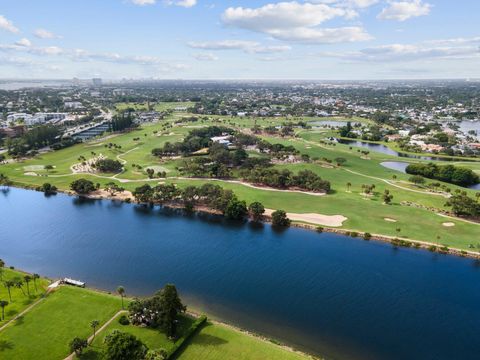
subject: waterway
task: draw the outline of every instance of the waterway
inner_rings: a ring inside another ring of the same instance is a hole
[[[246,223],[231,223],[217,217],[203,215],[183,216],[174,211],[109,201],[82,200],[64,195],[46,197],[41,193],[17,189],[0,192],[0,257],[10,265],[54,278],[67,276],[84,281],[90,286],[111,290],[122,284],[130,295],[149,295],[167,283],[175,283],[186,303],[234,324],[284,341],[300,349],[332,359],[465,359],[478,359],[478,335],[480,331],[480,263],[473,260],[412,249],[396,249],[389,244],[294,228],[281,232],[275,231],[268,225],[256,226]]]

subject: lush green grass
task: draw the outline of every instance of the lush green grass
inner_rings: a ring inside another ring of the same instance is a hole
[[[192,339],[187,342],[187,345],[176,359],[183,360],[195,360],[199,359],[206,360],[293,360],[307,359],[308,357],[290,351],[272,343],[259,339],[222,325],[207,323]]]
[[[383,235],[407,237],[411,239],[433,242],[468,250],[470,244],[480,245],[480,226],[454,220],[455,227],[446,227],[441,224],[448,221],[431,211],[404,206],[402,202],[410,202],[436,209],[445,209],[446,198],[429,192],[408,182],[409,176],[383,167],[379,163],[387,161],[419,162],[414,159],[396,157],[374,152],[363,158],[358,148],[342,144],[328,145],[321,143],[330,132],[312,130],[299,130],[297,139],[284,139],[273,137],[264,137],[267,141],[293,145],[303,154],[307,154],[312,158],[335,160],[338,156],[348,160],[343,167],[327,167],[321,163],[286,165],[276,165],[295,171],[310,169],[332,183],[333,192],[325,197],[317,197],[296,193],[272,192],[224,182],[215,182],[235,191],[240,198],[248,202],[261,201],[268,208],[285,210],[289,212],[304,213],[310,212],[331,215],[345,215],[348,219],[343,225],[344,229]],[[20,186],[38,186],[45,182],[51,182],[61,189],[67,189],[74,179],[84,177],[103,185],[113,180],[118,181],[122,187],[132,190],[148,181],[152,185],[159,183],[160,179],[148,180],[145,170],[149,166],[166,168],[169,182],[184,186],[191,184],[199,185],[207,181],[173,179],[179,174],[176,168],[182,164],[183,159],[161,160],[151,155],[151,149],[164,145],[168,141],[172,142],[180,140],[194,127],[218,124],[248,129],[256,123],[262,126],[281,125],[286,118],[237,118],[217,116],[210,116],[208,121],[202,118],[198,121],[175,124],[180,118],[175,114],[161,123],[144,125],[141,129],[132,132],[90,142],[59,151],[42,155],[22,163],[0,165],[0,172],[8,176]],[[112,180],[111,174],[88,175],[71,173],[70,167],[77,162],[80,155],[91,158],[93,152],[126,161],[124,172]],[[47,165],[52,164],[57,167],[49,173],[44,170],[34,170],[39,176],[24,175],[31,166]],[[374,184],[376,188],[374,197],[365,197],[362,193],[362,184]],[[392,206],[383,205],[381,194],[388,189],[394,197]],[[480,162],[461,164],[480,172]],[[458,190],[467,191],[472,197],[476,192],[448,184],[452,191]],[[110,149],[105,147],[110,142],[119,145],[121,149]],[[384,218],[394,218],[397,223],[387,222]],[[303,118],[292,118],[291,121],[310,120]],[[133,168],[133,164],[141,165],[142,169]],[[352,185],[347,192],[347,183]]]
[[[91,320],[97,320],[102,324],[112,317],[122,307],[120,298],[90,290],[70,287],[62,287],[49,296],[21,318],[15,321],[0,333],[0,359],[29,360],[39,360],[64,359],[69,353],[69,342],[75,337],[88,338],[92,332],[90,325]]]
[[[168,351],[176,344],[173,341],[169,340],[165,333],[159,330],[150,328],[130,325],[125,326],[118,323],[118,319],[116,319],[96,337],[88,351],[80,358],[85,359],[101,359],[101,355],[104,348],[104,338],[113,331],[116,330],[129,333],[135,336],[139,339],[151,350],[160,349],[164,349]],[[178,325],[178,334],[183,334],[193,323],[194,319],[186,316],[182,316]]]
[[[10,289],[11,301],[9,297],[7,288],[5,286],[5,281],[11,280],[17,278],[24,280],[24,277],[27,273],[9,269],[10,268],[1,268],[0,300],[5,300],[10,303],[5,308],[5,321],[8,321],[20,313],[26,308],[42,296],[45,292],[50,280],[44,278],[40,278],[35,281],[36,285],[34,284],[33,279],[29,284],[30,297],[28,294],[27,287],[24,282],[22,289],[14,287]],[[5,322],[0,322],[0,327]],[[32,274],[28,274],[28,275],[32,276]]]

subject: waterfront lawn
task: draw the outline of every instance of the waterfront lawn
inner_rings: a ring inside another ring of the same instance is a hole
[[[28,360],[30,359],[41,360],[62,359],[69,355],[69,342],[75,337],[88,338],[92,332],[90,325],[91,320],[98,320],[102,325],[121,309],[121,299],[114,296],[85,289],[62,286],[23,316],[15,321],[0,333],[0,359]]]
[[[24,283],[22,289],[15,287],[10,288],[11,297],[10,301],[7,288],[5,286],[6,281],[18,278],[24,281],[24,276],[27,275],[33,276],[33,275],[3,267],[1,275],[0,293],[0,300],[8,301],[9,304],[5,307],[5,321],[0,321],[0,326],[20,313],[33,303],[39,299],[45,292],[50,280],[43,278],[35,279],[36,287],[33,280],[29,283],[30,296],[28,296],[27,286]]]
[[[181,360],[194,360],[198,359],[207,360],[290,360],[296,360],[307,359],[310,357],[297,353],[295,353],[275,344],[249,335],[223,325],[213,324],[209,322],[192,338],[186,344],[182,351],[177,355],[176,359]]]
[[[163,349],[170,351],[175,344],[173,341],[169,340],[165,333],[160,330],[150,328],[131,325],[122,325],[119,323],[117,318],[99,334],[92,343],[88,350],[81,356],[81,359],[94,360],[101,359],[104,348],[104,340],[106,336],[115,330],[132,334],[143,342],[150,350]],[[188,330],[194,321],[191,317],[186,316],[182,316],[178,325],[178,334],[182,334],[187,330]]]

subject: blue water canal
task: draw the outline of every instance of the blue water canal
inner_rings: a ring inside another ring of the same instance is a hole
[[[336,359],[478,359],[478,337],[480,333],[480,264],[474,260],[436,254],[414,249],[394,249],[391,245],[330,234],[322,234],[294,228],[278,233],[269,226],[257,227],[246,224],[232,224],[210,216],[181,216],[174,212],[106,201],[87,201],[61,195],[47,198],[43,194],[24,190],[12,189],[0,195],[0,255],[8,264],[54,278],[69,276],[85,281],[91,286],[112,290],[118,285],[124,285],[130,295],[149,295],[168,282],[176,284],[187,303],[234,324],[283,340],[304,350]]]

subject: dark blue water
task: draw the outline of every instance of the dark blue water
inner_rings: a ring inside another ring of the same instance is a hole
[[[69,276],[85,281],[88,285],[112,290],[118,285],[124,285],[129,294],[150,294],[168,282],[175,283],[188,303],[236,324],[288,342],[311,352],[339,359],[479,359],[478,338],[480,332],[480,264],[472,260],[435,254],[414,249],[394,249],[391,245],[296,229],[277,234],[268,226],[258,228],[243,224],[229,224],[212,217],[183,217],[171,212],[103,201],[82,201],[62,195],[46,198],[41,193],[12,189],[6,194],[0,194],[0,258],[19,268],[53,277]]]

